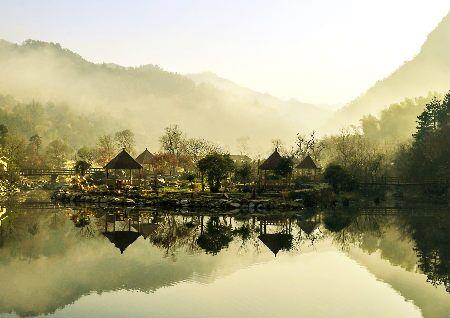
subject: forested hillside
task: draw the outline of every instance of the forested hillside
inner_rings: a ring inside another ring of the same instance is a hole
[[[183,75],[167,72],[157,66],[149,65],[138,67],[124,67],[112,64],[94,64],[57,44],[29,40],[20,45],[4,41],[0,42],[0,92],[11,95],[25,101],[53,102],[57,105],[64,103],[81,113],[88,115],[93,112],[103,112],[121,120],[115,125],[124,125],[135,131],[138,146],[156,147],[158,137],[163,128],[173,124],[181,124],[187,133],[193,136],[204,137],[230,146],[231,151],[235,147],[237,138],[248,136],[253,149],[266,150],[273,138],[290,138],[300,131],[307,132],[314,129],[329,116],[329,112],[313,106],[300,103],[283,102],[273,97],[263,99],[256,95],[241,96],[205,83],[197,83]]]
[[[362,117],[369,114],[378,115],[381,110],[393,103],[397,103],[406,98],[412,98],[420,96],[426,96],[429,92],[444,93],[450,88],[450,14],[449,13],[429,35],[426,41],[422,46],[419,53],[411,60],[406,62],[385,79],[379,81],[359,97],[354,100],[338,112],[330,123],[333,129],[350,124],[355,123]]]

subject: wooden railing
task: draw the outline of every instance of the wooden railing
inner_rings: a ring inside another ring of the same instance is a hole
[[[21,170],[0,171],[0,175],[5,175],[13,173],[16,173],[25,176],[49,176],[53,175],[62,176],[67,176],[76,175],[76,173],[75,169],[19,169]],[[100,172],[105,171],[101,168],[89,168],[86,172],[86,174],[92,174],[96,172]]]
[[[450,180],[445,178],[426,179],[422,179],[408,178],[410,179],[395,177],[373,177],[369,178],[361,179],[360,184],[365,185],[450,185]]]

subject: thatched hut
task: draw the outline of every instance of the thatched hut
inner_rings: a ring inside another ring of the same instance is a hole
[[[296,168],[300,173],[300,175],[311,177],[315,180],[318,172],[320,169],[309,154],[296,166]]]
[[[259,166],[259,169],[265,171],[274,171],[277,167],[279,163],[282,159],[282,156],[279,154],[278,149],[279,148],[275,148],[274,152]]]
[[[138,156],[137,156],[135,160],[144,167],[148,169],[150,169],[151,164],[152,166],[152,161],[154,157],[154,156],[147,148]]]
[[[277,168],[282,158],[278,151],[278,148],[275,148],[274,152],[259,166],[259,170],[263,171],[264,187],[265,189],[267,185],[267,178],[268,174],[272,173],[272,175]]]
[[[123,173],[119,177],[116,173],[114,176],[116,180],[122,180],[129,179],[132,183],[133,175],[133,171],[139,171],[139,175],[141,174],[141,170],[143,169],[142,165],[132,158],[130,154],[123,148],[121,152],[108,163],[104,168],[106,172],[106,178],[109,179],[111,170],[115,172],[120,171]],[[128,171],[128,176],[126,175]]]

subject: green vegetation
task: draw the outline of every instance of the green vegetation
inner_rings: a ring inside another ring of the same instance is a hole
[[[206,156],[198,161],[198,167],[203,179],[203,176],[206,176],[211,192],[217,192],[220,190],[221,186],[223,180],[228,177],[231,172],[235,169],[235,165],[233,161],[229,155],[214,153]]]
[[[306,131],[330,117],[330,111],[317,106],[292,100],[284,101],[269,95],[255,92],[236,85],[226,88],[210,77],[201,79],[193,75],[186,76],[165,71],[156,65],[147,65],[136,67],[127,67],[111,64],[97,64],[87,61],[77,54],[61,47],[59,44],[28,40],[19,45],[0,40],[0,93],[9,94],[23,101],[36,100],[40,102],[54,101],[58,107],[65,103],[77,115],[84,115],[93,113],[106,114],[118,120],[112,124],[95,122],[94,127],[100,131],[92,137],[127,128],[132,128],[139,148],[146,146],[156,147],[160,131],[172,123],[182,123],[185,130],[193,136],[205,136],[214,141],[234,147],[237,139],[243,136],[259,136],[251,140],[253,149],[266,147],[274,132],[266,127],[277,127],[277,137],[286,138],[296,133],[296,127],[302,127]],[[86,136],[88,141],[91,137],[78,133],[78,136],[59,137],[64,141],[73,140],[75,149],[85,144],[92,144],[83,141]],[[54,140],[55,136],[49,137],[37,132],[46,140]],[[85,127],[85,132],[92,131],[90,127]],[[86,124],[92,122],[83,120],[79,122]],[[217,127],[227,127],[226,131]],[[148,146],[148,140],[154,142]],[[120,119],[120,127],[116,126]]]
[[[444,179],[448,180],[450,177],[450,165],[449,161],[450,155],[450,92],[441,100],[433,99],[426,105],[425,109],[418,118],[418,124],[416,133],[414,134],[414,138],[411,144],[401,147],[395,160],[398,173],[402,176],[407,177],[412,177],[420,179]]]

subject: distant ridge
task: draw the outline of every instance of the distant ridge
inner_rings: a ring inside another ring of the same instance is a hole
[[[95,64],[84,59],[79,55],[54,43],[31,40],[27,40],[21,45],[0,40],[0,94],[11,95],[22,100],[52,101],[59,104],[64,103],[83,113],[104,113],[120,119],[121,126],[127,126],[137,134],[138,146],[147,145],[157,149],[159,136],[165,127],[171,124],[179,124],[190,136],[203,137],[228,146],[232,152],[238,138],[244,136],[250,137],[250,146],[259,151],[267,151],[270,147],[271,139],[278,138],[289,140],[294,138],[297,132],[306,133],[317,128],[320,123],[330,117],[330,111],[317,106],[292,100],[284,101],[269,95],[252,91],[220,78],[222,84],[218,86],[219,78],[210,75],[208,80],[199,80],[199,75],[187,76],[166,71],[155,65],[146,65],[138,67],[125,67],[111,63]],[[228,88],[224,87],[226,81]]]
[[[347,125],[357,123],[360,118],[367,114],[377,114],[383,109],[393,103],[399,102],[405,98],[410,98],[428,95],[429,92],[434,92],[441,93],[450,90],[450,13],[447,14],[438,25],[428,36],[419,53],[411,60],[406,62],[385,79],[379,81],[359,97],[352,101],[336,113],[329,125],[335,129]]]

